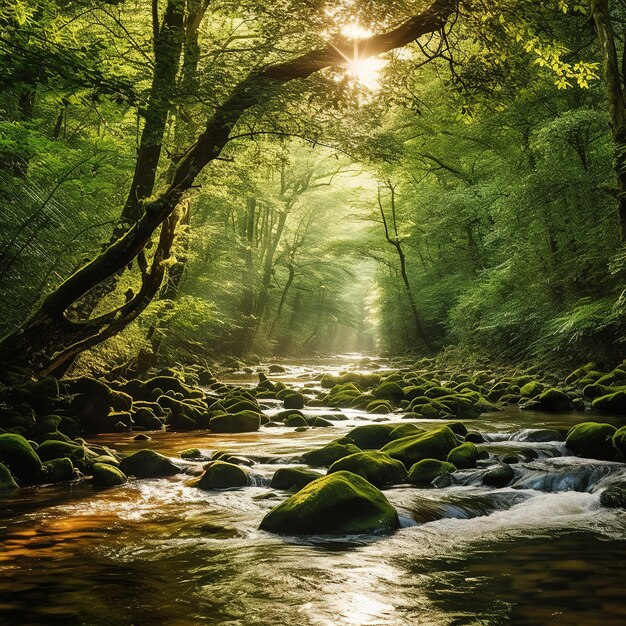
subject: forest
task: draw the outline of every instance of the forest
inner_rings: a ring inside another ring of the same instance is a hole
[[[626,562],[626,6],[624,0],[242,0],[4,0],[0,5],[0,510],[0,539],[7,547],[0,570],[0,622],[10,624],[142,624],[191,624],[620,624],[625,618],[617,574]]]

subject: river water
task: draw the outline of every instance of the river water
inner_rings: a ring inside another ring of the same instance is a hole
[[[491,452],[534,450],[538,458],[514,465],[517,479],[512,488],[490,489],[480,486],[481,469],[461,472],[454,485],[439,490],[399,486],[384,491],[399,513],[403,528],[387,537],[280,537],[257,530],[263,515],[286,496],[267,487],[277,467],[297,464],[300,453],[340,436],[365,419],[381,419],[355,411],[343,410],[348,419],[333,427],[297,432],[288,428],[264,428],[254,434],[156,433],[149,442],[134,442],[131,435],[106,435],[93,439],[125,452],[149,446],[176,459],[184,448],[197,447],[207,454],[223,449],[253,458],[254,487],[210,493],[185,485],[191,476],[182,474],[166,479],[135,481],[121,487],[97,492],[87,485],[40,487],[0,501],[0,625],[52,624],[192,626],[198,624],[323,626],[372,624],[425,625],[545,624],[598,625],[626,624],[626,606],[623,574],[626,569],[626,513],[599,507],[599,491],[626,471],[623,464],[571,458],[560,442],[528,443],[528,428],[564,428],[589,418],[583,414],[552,415],[511,410],[483,415],[470,426],[486,435]],[[293,364],[279,378],[297,385],[314,384],[320,372],[353,369],[347,356],[344,360]],[[236,382],[252,383],[254,376],[241,376]],[[318,407],[309,413],[329,412]],[[618,425],[619,419],[603,418]]]

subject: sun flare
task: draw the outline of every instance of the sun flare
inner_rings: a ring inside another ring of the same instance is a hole
[[[346,57],[347,64],[346,68],[349,75],[360,85],[372,91],[377,91],[380,87],[380,72],[389,61],[374,57],[362,58],[359,49],[359,41],[371,37],[373,32],[363,27],[357,23],[353,22],[342,26],[342,34],[354,41],[352,57]]]

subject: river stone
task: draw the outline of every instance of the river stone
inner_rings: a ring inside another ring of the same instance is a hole
[[[600,495],[600,504],[605,507],[610,508],[619,508],[626,509],[626,483],[619,483],[608,486]]]
[[[452,464],[458,469],[467,469],[474,468],[479,457],[479,452],[474,443],[466,442],[452,449],[447,457],[447,461]]]
[[[350,443],[343,443],[331,442],[321,448],[305,453],[302,458],[304,463],[314,466],[329,466],[341,458],[362,451],[358,447]]]
[[[369,449],[379,449],[391,441],[412,434],[416,434],[422,431],[412,424],[393,423],[384,423],[368,424],[356,427],[347,433],[344,439],[353,443],[360,448],[364,450]]]
[[[398,528],[399,522],[397,514],[383,493],[360,476],[346,471],[340,471],[320,478],[312,482],[267,514],[262,520],[260,528],[273,533],[300,534],[356,534],[390,532]]]
[[[514,479],[514,471],[508,464],[500,463],[491,469],[483,476],[482,481],[484,485],[494,487],[502,487],[507,485]]]
[[[307,418],[307,422],[309,426],[318,428],[321,427],[332,427],[335,425],[331,421],[319,416]]]
[[[566,447],[578,456],[602,460],[612,459],[615,453],[615,449],[613,445],[612,438],[616,432],[616,428],[609,424],[594,422],[583,422],[570,429],[566,438]]]
[[[342,458],[333,463],[328,470],[328,474],[343,470],[351,472],[364,478],[372,484],[378,487],[382,487],[388,485],[401,483],[406,480],[407,472],[402,462],[392,458],[386,454],[378,451],[370,451],[366,452],[359,452]]]
[[[308,426],[306,418],[300,415],[296,414],[291,414],[284,419],[283,424],[287,427],[294,427]]]
[[[247,471],[238,465],[223,461],[215,461],[210,464],[202,475],[197,481],[194,486],[200,489],[208,490],[217,489],[222,489],[247,486],[250,483]]]
[[[226,414],[213,417],[209,422],[209,427],[211,431],[219,433],[236,433],[253,432],[259,429],[261,422],[260,414],[252,411],[242,411],[235,414]]]
[[[0,435],[0,462],[7,466],[11,472],[16,478],[29,482],[36,481],[41,472],[42,468],[41,460],[27,440],[22,435],[7,433]]]
[[[448,476],[456,470],[455,466],[448,462],[435,459],[424,459],[414,464],[410,469],[407,480],[411,483],[420,486],[430,486],[435,479],[442,476]]]
[[[143,449],[121,460],[119,468],[127,476],[134,476],[138,478],[158,478],[170,476],[181,472],[180,468],[173,463],[166,457],[150,449]]]
[[[426,458],[433,458],[441,460],[446,460],[448,455],[451,450],[458,446],[458,441],[451,429],[446,426],[442,426],[425,432],[392,441],[383,447],[381,451],[403,462],[406,467],[410,468],[417,462]]]
[[[67,457],[57,458],[47,461],[43,464],[42,481],[53,483],[69,481],[74,480],[74,467],[71,459]]]
[[[568,395],[562,391],[554,388],[550,388],[540,394],[537,398],[540,410],[548,412],[568,412],[572,407],[570,399]]]
[[[42,461],[47,461],[66,457],[75,460],[80,461],[85,458],[85,449],[83,446],[70,443],[63,441],[47,440],[40,445],[37,450],[37,454]]]
[[[404,392],[402,388],[397,382],[387,381],[382,382],[373,390],[372,394],[375,398],[397,401],[404,397]]]
[[[103,463],[94,463],[92,483],[94,486],[104,488],[111,487],[123,484],[128,481],[126,475],[116,467]]]
[[[598,397],[592,402],[592,407],[597,411],[622,415],[626,414],[626,391],[619,391]]]
[[[302,468],[279,468],[274,474],[271,481],[270,487],[275,489],[288,490],[293,488],[299,490],[322,476],[319,472]]]
[[[301,394],[297,392],[293,391],[285,395],[283,400],[285,409],[302,409],[305,404],[305,397]]]
[[[614,434],[612,438],[613,443],[616,449],[620,451],[622,455],[626,458],[626,425],[617,430]]]
[[[0,493],[4,494],[19,490],[19,487],[15,481],[9,470],[5,465],[0,463]]]

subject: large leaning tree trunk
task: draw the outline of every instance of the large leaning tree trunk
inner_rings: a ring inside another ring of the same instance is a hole
[[[66,280],[46,298],[23,324],[0,341],[0,372],[19,367],[21,375],[39,376],[48,373],[79,352],[95,345],[121,330],[144,309],[154,296],[148,277],[163,263],[156,254],[150,271],[144,270],[144,284],[139,293],[122,306],[101,316],[82,321],[70,320],[66,314],[69,308],[86,294],[130,263],[142,252],[154,233],[173,213],[185,193],[205,166],[217,158],[228,141],[231,130],[248,109],[272,97],[283,84],[296,79],[303,79],[326,67],[344,65],[352,53],[351,43],[330,44],[291,60],[264,68],[250,75],[235,88],[230,96],[209,118],[203,131],[179,161],[172,179],[162,192],[142,202],[141,216],[122,236]],[[426,34],[441,30],[456,6],[456,0],[435,0],[427,9],[386,33],[374,36],[367,40],[362,55],[372,56],[403,46]]]

